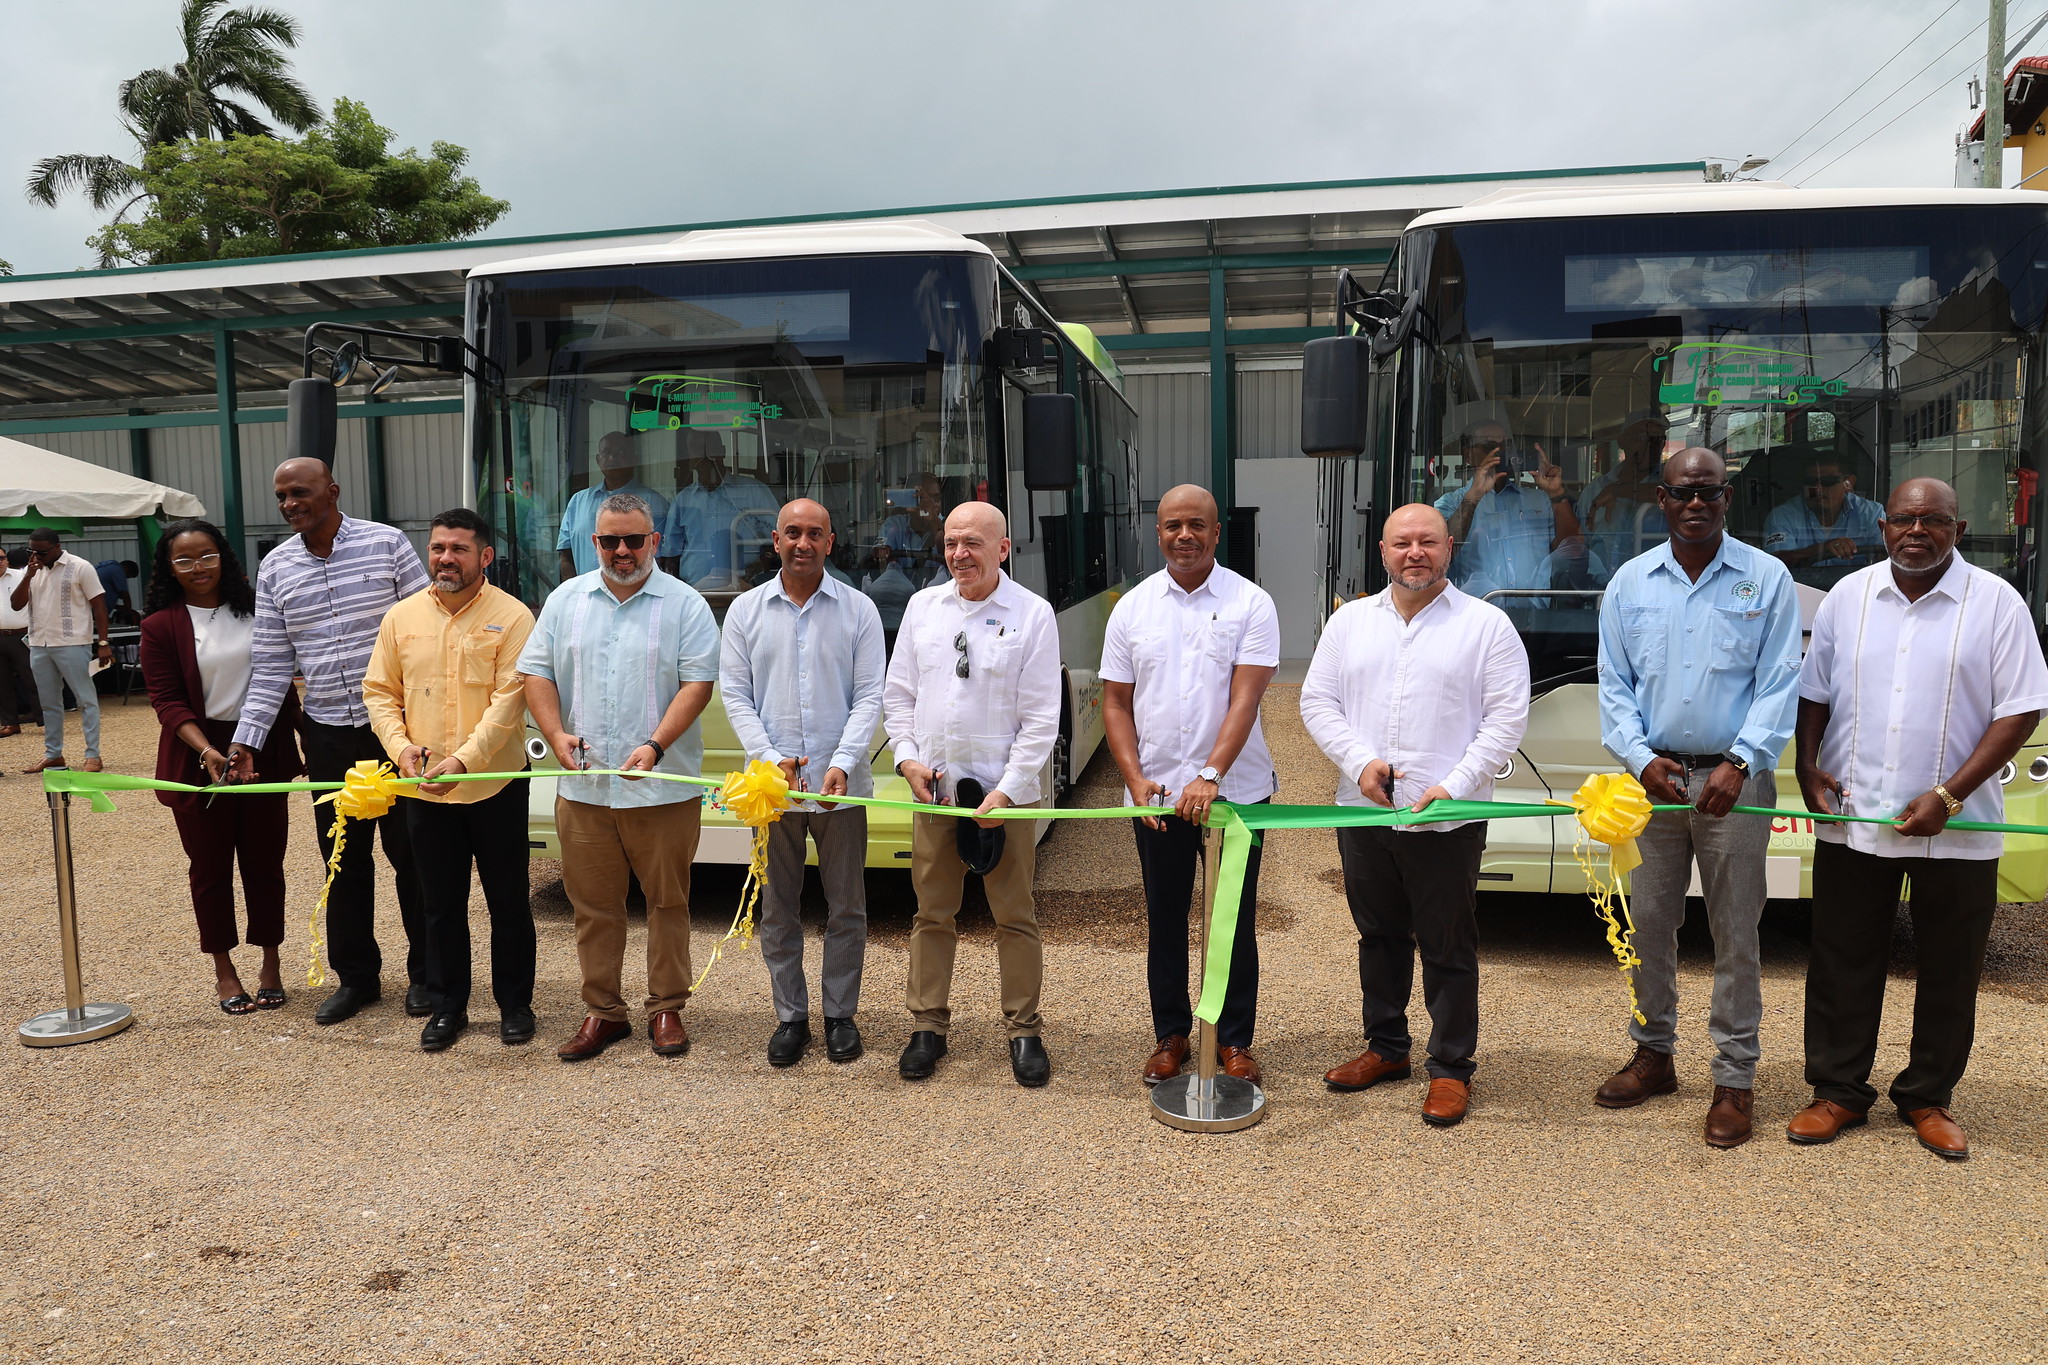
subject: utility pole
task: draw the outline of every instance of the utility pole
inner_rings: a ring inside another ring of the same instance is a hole
[[[2006,0],[1989,0],[1982,170],[1981,184],[1984,188],[1997,189],[2002,187],[2002,161],[2005,138],[2004,76],[2007,6]]]

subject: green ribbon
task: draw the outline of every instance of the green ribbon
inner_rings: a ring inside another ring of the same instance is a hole
[[[1220,830],[1222,839],[1197,1018],[1216,1025],[1227,986],[1249,851],[1262,830],[1280,828],[1394,827],[1515,818],[1553,818],[1576,813],[1570,805],[1439,800],[1420,813],[1404,807],[1213,803],[1207,828]],[[43,773],[44,791],[84,795],[96,813],[115,810],[110,793],[118,791],[165,791],[205,795],[319,792],[340,789],[342,782],[272,782],[209,787],[110,773],[46,768]],[[1059,808],[1011,807],[990,811],[986,819],[1133,819],[1171,815],[1170,807]],[[554,770],[451,774],[435,779],[436,783],[518,780],[549,776],[628,776],[621,769],[570,771]],[[958,818],[974,814],[962,808],[886,798],[830,797],[831,804],[863,805]],[[1836,823],[1894,824],[1896,819],[1735,805],[1732,812]],[[1945,829],[2048,836],[2048,826],[1950,820]],[[723,780],[645,770],[638,777],[719,790]],[[1655,812],[1688,811],[1691,805],[1655,805]],[[816,793],[791,792],[792,799],[821,800]],[[397,785],[419,785],[424,778],[394,778]]]

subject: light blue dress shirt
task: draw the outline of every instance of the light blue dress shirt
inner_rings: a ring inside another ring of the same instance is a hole
[[[620,603],[605,586],[601,572],[583,574],[555,588],[544,605],[519,662],[520,672],[552,680],[560,693],[564,729],[589,743],[592,768],[614,768],[651,736],[682,684],[718,680],[719,631],[710,607],[697,591],[656,569],[634,594]],[[703,789],[686,784],[615,777],[564,777],[558,792],[571,800],[618,809],[698,800]],[[655,771],[702,776],[703,744],[700,721],[694,721],[657,762]]]
[[[773,533],[781,501],[763,482],[745,475],[728,473],[716,489],[707,489],[699,482],[680,489],[671,503],[663,533],[663,554],[679,557],[677,575],[686,582],[729,579]],[[735,538],[739,541],[737,561],[734,552]]]
[[[1798,599],[1789,571],[1774,557],[1724,534],[1720,549],[1696,582],[1689,580],[1667,543],[1627,562],[1615,574],[1602,600],[1598,658],[1603,745],[1638,776],[1658,750],[1694,754],[1733,753],[1756,769],[1774,766],[1795,726],[1801,639]]]
[[[880,718],[887,660],[882,623],[876,605],[859,591],[826,573],[815,593],[800,607],[788,596],[780,575],[738,597],[729,607],[722,635],[719,681],[727,718],[748,757],[778,763],[789,756],[807,759],[798,779],[812,792],[821,788],[829,768],[838,767],[847,774],[847,795],[865,797],[874,794],[870,755]],[[800,808],[821,813],[845,808],[804,803]]]
[[[604,499],[617,494],[635,495],[648,503],[654,529],[661,531],[668,513],[668,499],[635,478],[617,489],[606,488],[601,483],[581,490],[572,495],[565,508],[556,549],[571,551],[578,575],[587,574],[598,568],[595,548],[591,542],[598,507]]]
[[[1834,524],[1825,527],[1803,497],[1796,497],[1772,509],[1765,522],[1763,547],[1775,555],[1806,548],[1828,540],[1847,537],[1860,546],[1879,547],[1882,543],[1880,527],[1884,511],[1877,503],[1852,492],[1848,494]],[[1811,567],[1843,566],[1855,563],[1853,558],[1830,557],[1813,561]]]
[[[1498,589],[1530,589],[1551,586],[1544,578],[1544,565],[1556,536],[1556,519],[1549,496],[1540,488],[1511,481],[1481,497],[1475,506],[1467,533],[1456,549],[1452,576],[1464,592],[1477,597]],[[1462,483],[1438,499],[1435,506],[1448,522],[1457,514],[1464,490]]]

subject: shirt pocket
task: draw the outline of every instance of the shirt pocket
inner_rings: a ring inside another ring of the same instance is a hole
[[[1624,653],[1638,676],[1660,675],[1666,670],[1668,651],[1668,628],[1669,614],[1667,608],[1651,606],[1622,606],[1620,614],[1620,626]]]
[[[498,652],[502,644],[502,633],[478,631],[465,635],[459,647],[459,670],[461,682],[466,685],[496,686]]]
[[[1245,620],[1220,617],[1208,622],[1201,635],[1201,652],[1211,662],[1226,668],[1234,666],[1245,630]]]
[[[1709,670],[1716,672],[1753,671],[1759,654],[1766,624],[1764,612],[1717,609],[1713,613]]]
[[[970,629],[969,636],[969,651],[975,668],[985,670],[992,679],[1011,679],[1018,671],[1021,633],[1004,631],[1000,633],[986,630],[978,634]]]

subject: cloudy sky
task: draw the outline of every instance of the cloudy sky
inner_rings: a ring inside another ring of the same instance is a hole
[[[483,187],[513,204],[491,235],[591,230],[732,218],[1126,190],[1773,156],[1772,173],[1809,185],[1947,185],[1952,179],[1954,135],[1970,121],[1964,82],[1984,65],[1983,0],[1725,0],[1713,6],[1646,5],[1637,0],[1439,0],[1435,4],[1185,0],[838,0],[702,4],[689,0],[354,0],[345,5],[273,0],[303,21],[297,69],[324,104],[342,94],[363,100],[403,145],[445,140],[467,147]],[[175,0],[0,0],[9,35],[0,99],[0,254],[22,274],[91,265],[84,240],[101,218],[76,200],[55,211],[32,205],[18,191],[35,159],[60,152],[133,154],[112,108],[120,79],[176,59]],[[2023,33],[2048,0],[2012,0],[2011,36]],[[2027,50],[2048,53],[2048,29]]]

